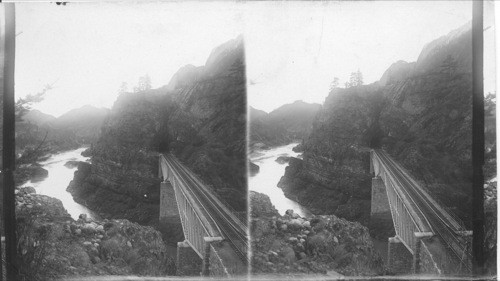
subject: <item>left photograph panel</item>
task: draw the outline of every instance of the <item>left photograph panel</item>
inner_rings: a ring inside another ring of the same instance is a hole
[[[5,52],[9,31],[15,34],[14,86],[12,94],[2,85],[3,110],[8,97],[14,95],[15,137],[15,158],[14,185],[2,184],[2,194],[13,194],[15,201],[15,221],[9,221],[8,203],[2,205],[2,235],[9,241],[9,227],[16,229],[16,251],[2,243],[2,252],[7,252],[7,262],[3,272],[22,280],[47,280],[111,275],[134,276],[193,276],[232,277],[247,275],[248,269],[246,118],[247,111],[245,54],[241,5],[233,3],[130,3],[16,3],[14,29],[1,20],[2,63],[8,62],[9,54]],[[3,85],[8,77],[2,76]]]

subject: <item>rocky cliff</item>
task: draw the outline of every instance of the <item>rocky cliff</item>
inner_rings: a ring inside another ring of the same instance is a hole
[[[99,139],[93,143],[89,152],[92,164],[81,164],[73,180],[68,188],[76,200],[107,217],[126,218],[139,223],[155,225],[158,221],[159,203],[158,152],[173,153],[197,174],[237,211],[246,211],[246,165],[245,160],[246,104],[244,51],[242,38],[240,37],[224,44],[214,50],[203,67],[186,66],[182,68],[166,87],[135,93],[124,93],[118,98],[103,125]]]
[[[384,272],[382,259],[375,251],[367,228],[356,222],[349,222],[333,215],[327,216],[314,216],[310,218],[303,218],[289,209],[284,216],[280,216],[266,195],[257,193],[251,191],[250,196],[252,209],[251,214],[252,256],[252,273],[258,275],[271,274],[275,275],[302,276],[309,279],[316,274],[319,279],[344,275],[352,276],[379,275]]]
[[[466,221],[470,212],[471,159],[471,105],[472,87],[471,64],[471,30],[469,24],[426,45],[416,63],[397,62],[386,71],[379,82],[344,89],[338,88],[333,89],[315,120],[312,132],[304,147],[303,160],[296,159],[292,161],[279,185],[287,195],[294,198],[317,214],[333,214],[365,223],[369,220],[370,199],[369,148],[384,148],[422,182],[429,192],[446,206],[453,209]]]

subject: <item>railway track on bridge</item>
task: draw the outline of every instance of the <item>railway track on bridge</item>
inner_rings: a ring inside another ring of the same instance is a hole
[[[238,219],[236,215],[231,213],[224,204],[224,203],[219,200],[193,173],[178,160],[174,157],[170,155],[164,155],[165,160],[173,167],[191,194],[195,197],[206,212],[207,216],[210,218],[220,231],[224,239],[227,240],[242,262],[248,265],[248,249],[249,245],[246,225]]]
[[[383,151],[374,151],[385,165],[402,185],[405,191],[423,214],[432,227],[432,231],[439,236],[449,249],[455,256],[459,263],[469,271],[472,269],[469,263],[472,259],[468,246],[467,238],[460,234],[465,230],[440,206],[410,177],[408,172]]]

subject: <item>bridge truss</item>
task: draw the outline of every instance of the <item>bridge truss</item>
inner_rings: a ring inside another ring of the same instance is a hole
[[[471,271],[471,263],[472,259],[469,235],[470,237],[471,232],[466,230],[460,222],[449,213],[439,204],[410,176],[409,172],[396,162],[385,152],[381,150],[372,150],[370,167],[375,176],[380,177],[383,181],[385,185],[396,235],[409,251],[414,255],[417,247],[418,239],[435,235],[441,238],[450,254],[454,256],[454,260],[459,261],[459,270]]]
[[[246,268],[248,264],[248,229],[246,223],[242,222],[237,214],[229,207],[207,186],[193,173],[171,154],[166,155],[160,155],[159,163],[160,171],[160,175],[166,183],[168,181],[173,187],[185,238],[185,240],[202,260],[208,260],[211,250],[210,243],[215,242],[225,241],[229,243],[236,256]],[[231,270],[229,266],[225,265],[227,276]]]

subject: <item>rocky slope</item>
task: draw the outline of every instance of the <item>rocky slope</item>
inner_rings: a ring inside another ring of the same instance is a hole
[[[369,148],[384,148],[409,170],[420,181],[424,184],[429,192],[446,206],[454,209],[464,220],[468,219],[470,204],[471,169],[470,165],[471,149],[471,93],[472,88],[471,63],[471,31],[469,24],[428,44],[424,49],[416,63],[397,62],[388,69],[379,82],[345,89],[337,88],[330,93],[316,118],[311,135],[305,144],[303,160],[292,160],[280,184],[288,196],[293,197],[317,214],[335,214],[348,219],[354,219],[365,223],[369,220],[370,200]]]
[[[244,51],[242,38],[240,37],[224,44],[214,50],[203,67],[186,66],[179,71],[165,87],[134,93],[123,93],[117,100],[102,127],[100,136],[87,153],[91,156],[92,165],[82,163],[68,189],[76,200],[107,217],[126,218],[142,224],[154,225],[158,222],[159,202],[158,152],[172,152],[217,192],[224,199],[238,211],[246,211],[246,165],[245,160],[246,104]]]
[[[168,274],[175,274],[175,266],[171,257],[173,253],[168,253],[167,247],[164,243],[159,232],[150,227],[141,226],[126,220],[111,220],[93,221],[83,215],[76,221],[71,218],[64,208],[60,200],[46,196],[36,194],[32,187],[16,189],[16,208],[19,264],[21,280],[52,280],[60,278],[70,278],[100,275],[135,275],[164,276]]]
[[[269,113],[250,107],[250,144],[263,143],[268,146],[287,144],[295,140],[301,140],[310,134],[312,127],[312,123],[316,114],[322,106],[318,104],[311,104],[300,101],[296,101],[293,103],[284,105],[276,109]]]
[[[314,216],[310,218],[302,218],[292,210],[288,210],[284,216],[280,216],[266,195],[257,193],[251,191],[250,198],[252,207],[251,216],[252,254],[252,266],[253,274],[294,275],[306,275],[310,279],[314,273],[321,279],[330,276],[340,277],[338,274],[351,276],[374,275],[380,275],[384,272],[382,260],[374,248],[367,228],[357,223],[344,220],[333,215],[327,216]]]

